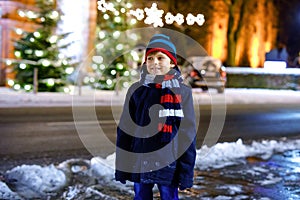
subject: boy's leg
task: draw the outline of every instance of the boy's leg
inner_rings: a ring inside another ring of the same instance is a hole
[[[158,184],[158,188],[160,192],[160,194],[161,200],[179,200],[178,195],[178,189],[177,187],[167,186],[162,185]]]
[[[134,189],[135,195],[134,200],[153,200],[153,192],[152,190],[154,186],[154,184],[148,184],[138,183],[134,183]]]

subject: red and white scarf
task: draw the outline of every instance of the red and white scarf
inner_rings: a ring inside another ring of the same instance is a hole
[[[184,117],[184,115],[181,104],[182,100],[180,89],[180,84],[183,80],[177,66],[169,71],[166,75],[152,75],[147,72],[146,66],[143,66],[141,76],[140,82],[144,85],[158,89],[161,93],[160,100],[160,104],[163,108],[158,111],[158,116],[161,120],[158,124],[158,129],[159,133],[163,136],[161,137],[163,142],[169,142],[176,134],[182,118]]]

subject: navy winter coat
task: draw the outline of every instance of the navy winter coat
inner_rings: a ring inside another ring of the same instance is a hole
[[[196,155],[195,140],[196,136],[195,117],[191,88],[181,83],[182,107],[184,116],[179,124],[176,124],[177,132],[170,143],[165,143],[161,141],[160,136],[157,132],[157,113],[159,109],[160,93],[158,89],[146,86],[136,81],[128,90],[123,110],[117,130],[116,170],[115,177],[117,181],[125,182],[126,180],[134,182],[145,183],[151,183],[174,186],[182,189],[192,187],[193,183],[194,168]]]

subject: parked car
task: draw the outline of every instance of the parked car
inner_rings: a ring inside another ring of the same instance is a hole
[[[226,69],[222,64],[222,62],[218,59],[208,56],[203,57],[197,56],[193,57],[189,57],[183,65],[185,69],[186,74],[186,78],[188,82],[192,87],[196,88],[200,88],[205,91],[209,89],[209,88],[213,88],[217,89],[218,93],[223,93],[225,89],[226,81]]]

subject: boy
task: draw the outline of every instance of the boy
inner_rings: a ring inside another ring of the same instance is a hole
[[[134,182],[135,200],[153,200],[153,188],[156,183],[162,200],[174,200],[178,199],[178,188],[182,190],[192,187],[193,183],[193,171],[195,163],[196,154],[195,143],[196,130],[195,125],[195,116],[191,89],[182,83],[181,73],[177,65],[177,58],[175,45],[171,42],[169,37],[163,34],[154,34],[146,48],[145,61],[141,70],[141,78],[129,88],[126,97],[122,115],[117,130],[116,171],[115,176],[116,180],[125,184],[126,180]]]

